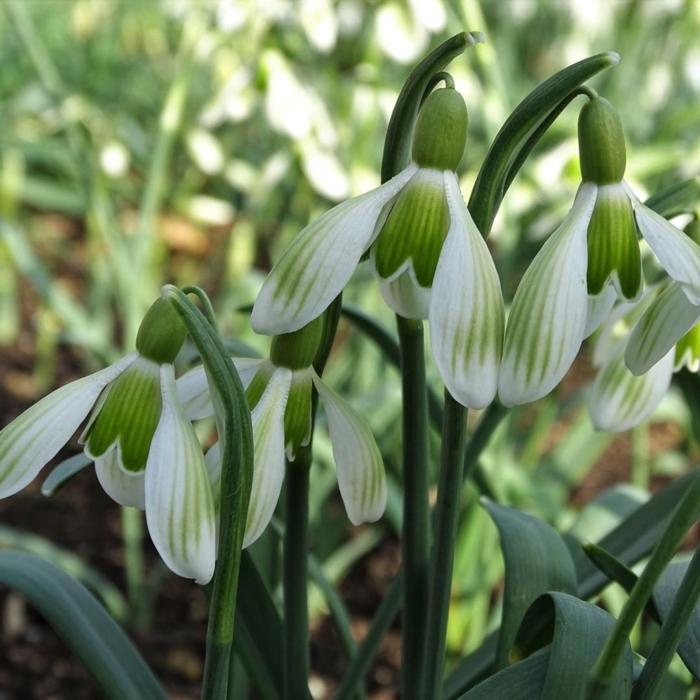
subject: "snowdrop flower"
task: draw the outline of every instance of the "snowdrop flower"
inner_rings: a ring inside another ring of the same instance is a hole
[[[602,326],[594,348],[593,363],[598,371],[589,396],[588,406],[591,419],[596,429],[614,432],[626,430],[636,426],[652,414],[668,391],[674,370],[686,363],[685,352],[678,353],[672,348],[648,371],[638,376],[629,371],[625,363],[625,350],[633,327],[653,302],[658,290],[654,288],[644,295],[640,301],[633,303],[624,302],[617,305]]]
[[[273,337],[269,359],[233,359],[246,390],[252,416],[254,447],[254,470],[249,509],[243,546],[248,547],[262,534],[272,518],[280,493],[285,472],[285,457],[293,462],[300,449],[309,445],[312,429],[312,392],[315,387],[326,413],[340,491],[349,519],[354,525],[379,520],[386,506],[386,487],[383,461],[367,421],[325,384],[314,370],[312,364],[322,338],[324,318],[320,317],[298,331]],[[192,419],[202,418],[213,413],[205,372],[202,367],[197,367],[180,377],[178,389],[181,398]],[[217,442],[206,455],[216,493],[221,471],[219,446]]]
[[[294,332],[318,317],[344,288],[360,261],[368,254],[380,282],[383,298],[396,313],[411,319],[429,319],[432,350],[443,380],[453,397],[468,407],[480,408],[489,404],[495,396],[503,335],[503,304],[499,280],[491,256],[464,203],[455,170],[463,154],[466,138],[467,114],[463,98],[452,87],[435,90],[422,105],[414,132],[411,164],[381,187],[336,206],[302,230],[270,272],[253,308],[252,325],[257,332],[273,335]]]
[[[136,342],[137,352],[128,355],[111,366],[56,390],[28,409],[0,432],[0,497],[10,496],[27,486],[68,441],[91,412],[90,417],[80,439],[87,455],[94,459],[97,477],[107,494],[120,504],[145,509],[148,528],[155,547],[166,564],[176,574],[205,583],[212,578],[215,561],[215,530],[213,498],[203,454],[199,442],[178,398],[172,362],[185,340],[185,330],[170,303],[160,298],[151,306],[140,327]]]
[[[536,401],[551,391],[568,371],[583,341],[595,326],[589,317],[589,305],[610,308],[616,297],[627,303],[639,299],[643,289],[641,258],[637,234],[641,234],[668,275],[677,282],[677,291],[686,305],[700,305],[700,247],[687,236],[638,200],[623,179],[626,162],[624,135],[617,111],[605,100],[596,96],[583,107],[579,120],[579,146],[582,180],[570,213],[547,241],[526,272],[516,292],[508,320],[499,383],[499,397],[506,406]]]

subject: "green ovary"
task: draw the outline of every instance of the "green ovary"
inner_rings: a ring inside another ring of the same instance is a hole
[[[145,468],[152,439],[160,417],[162,404],[160,384],[160,369],[158,364],[144,358],[139,358],[128,369],[123,372],[107,390],[108,394],[87,434],[87,451],[93,457],[103,456],[118,440],[122,466],[129,472],[139,472]]]
[[[588,260],[587,281],[589,294],[596,295],[602,292],[608,280],[617,278],[620,293],[627,300],[635,299],[641,290],[642,280],[641,258],[634,215],[630,201],[621,185],[601,186],[588,229]]]
[[[444,192],[443,177],[440,171],[423,169],[419,171],[401,192],[391,210],[374,246],[375,269],[382,279],[390,278],[406,261],[410,260],[419,286],[427,288],[431,287],[439,257],[449,226],[449,212]]]

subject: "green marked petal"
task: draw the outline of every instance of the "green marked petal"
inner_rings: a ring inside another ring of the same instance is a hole
[[[626,347],[625,360],[627,366],[633,374],[638,375],[646,373],[670,351],[673,347],[700,319],[700,307],[690,303],[681,285],[677,283],[670,283],[654,300],[633,329]]]
[[[215,510],[210,482],[201,447],[193,428],[177,398],[177,392],[172,365],[160,365],[160,382],[162,393],[162,408],[161,417],[153,437],[145,474],[146,518],[151,539],[166,565],[177,575],[194,579],[201,584],[207,583],[213,575],[216,552]]]
[[[499,279],[487,245],[472,220],[462,196],[456,176],[451,172],[445,172],[445,186],[451,221],[449,232],[441,253],[432,289],[429,314],[431,343],[434,357],[446,387],[454,398],[467,407],[482,408],[492,403],[496,393],[503,341],[504,309]]]
[[[314,372],[313,380],[324,407],[328,423],[340,492],[349,519],[355,525],[378,520],[383,513],[386,505],[386,482],[383,461],[368,422],[345,401],[326,386]]]
[[[700,324],[697,324],[681,338],[676,345],[675,356],[675,368],[679,369],[684,366],[694,373],[700,371]]]
[[[37,475],[46,463],[51,460],[82,424],[104,388],[136,360],[137,354],[133,353],[112,366],[84,378],[75,381],[56,390],[25,411],[0,432],[0,499],[12,495],[28,485]]]
[[[406,318],[419,320],[428,318],[431,293],[431,289],[422,287],[416,282],[414,270],[410,267],[389,282],[380,282],[380,292],[386,304],[396,313]]]
[[[631,202],[622,184],[600,185],[595,206],[588,230],[588,264],[587,279],[589,295],[599,295],[609,281],[615,285],[620,297],[629,300],[637,299],[642,289],[642,274],[641,257],[637,234],[637,229]]]
[[[95,470],[97,478],[105,492],[116,502],[123,506],[145,509],[145,481],[144,472],[130,473],[120,467],[117,449],[112,449],[103,456],[95,459]]]
[[[272,376],[276,369],[273,363],[266,359],[259,365],[257,370],[246,388],[246,394],[248,405],[251,411],[254,410],[265,391]]]
[[[640,376],[633,375],[624,363],[623,353],[621,351],[614,359],[601,369],[594,382],[589,400],[589,412],[594,426],[599,430],[618,432],[632,428],[651,415],[663,398],[669,388],[673,372],[674,353],[670,352],[646,373]]]
[[[390,280],[410,264],[419,285],[426,288],[431,287],[440,252],[449,227],[449,214],[444,190],[443,173],[438,170],[421,168],[401,191],[382,228],[372,249],[372,255],[376,272],[384,280]]]
[[[597,187],[590,183],[582,183],[570,213],[541,249],[524,275],[516,292],[506,327],[504,350],[499,379],[499,395],[502,402],[509,406],[534,401],[546,395],[561,381],[577,355],[585,333],[588,308],[588,298],[586,281],[587,253],[586,233],[595,202]]]
[[[121,464],[128,472],[139,472],[145,468],[151,443],[161,412],[161,393],[159,375],[159,365],[140,356],[134,363],[117,378],[110,387],[108,395],[87,432],[86,453],[93,458],[103,456],[116,442]]]
[[[304,370],[293,371],[291,385],[284,415],[285,450],[289,460],[293,462],[300,447],[308,445],[311,433],[312,413],[312,368]]]
[[[255,332],[271,335],[279,335],[297,330],[322,314],[347,284],[362,256],[374,239],[378,222],[384,208],[401,190],[418,169],[412,164],[383,185],[361,196],[349,200],[328,211],[301,231],[285,251],[266,279],[254,305],[251,322]]]
[[[626,185],[627,191],[633,206],[640,232],[656,256],[661,265],[672,279],[681,284],[684,292],[692,304],[700,306],[700,246],[689,236],[674,226],[660,215],[642,204]]]
[[[285,455],[284,414],[293,373],[284,367],[274,371],[265,391],[252,413],[254,448],[254,470],[249,507],[243,544],[244,548],[252,544],[264,531],[271,519],[278,500],[285,472]]]

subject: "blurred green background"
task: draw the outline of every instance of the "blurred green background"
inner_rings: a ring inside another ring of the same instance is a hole
[[[0,416],[6,421],[53,386],[100,366],[130,348],[141,316],[164,282],[201,285],[212,297],[225,334],[266,352],[266,340],[254,336],[239,308],[251,303],[266,271],[285,245],[309,220],[337,202],[377,186],[386,123],[404,78],[422,54],[458,30],[483,30],[488,41],[458,58],[450,68],[470,110],[469,144],[459,172],[466,196],[494,135],[512,109],[536,84],[569,63],[604,50],[618,50],[623,63],[593,81],[593,86],[619,108],[629,141],[627,178],[640,196],[700,172],[700,3],[695,1],[515,0],[500,2],[469,0],[360,1],[356,0],[245,1],[7,0],[0,5]],[[594,433],[585,410],[585,392],[592,374],[586,351],[554,396],[512,413],[483,459],[482,475],[499,501],[537,513],[563,530],[577,522],[575,534],[587,540],[616,521],[619,503],[637,504],[651,487],[685,470],[697,449],[689,443],[686,407],[672,391],[650,422],[623,436]],[[330,447],[321,423],[313,481],[314,549],[335,582],[376,560],[379,591],[396,567],[395,534],[399,527],[400,388],[397,375],[376,348],[349,325],[343,323],[328,372],[329,381],[367,415],[378,438],[391,475],[390,507],[382,523],[350,532],[336,494]],[[489,241],[509,300],[526,265],[571,204],[578,181],[576,121],[578,100],[557,120],[509,191]],[[474,647],[498,617],[492,594],[502,575],[495,530],[476,503],[476,490],[466,486],[450,630],[450,651],[462,654]],[[369,269],[359,269],[345,296],[393,331],[392,315],[384,308]],[[581,518],[579,511],[616,482],[634,483],[608,494]],[[333,683],[333,673],[316,667],[320,698]],[[325,606],[315,593],[313,608],[320,620]],[[611,588],[609,605],[619,605],[620,596]]]

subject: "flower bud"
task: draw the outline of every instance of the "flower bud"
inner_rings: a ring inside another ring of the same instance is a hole
[[[292,370],[306,368],[312,365],[320,346],[324,331],[325,313],[298,330],[293,332],[275,336],[271,342],[270,359],[275,366],[288,368]]]
[[[421,167],[455,171],[464,153],[466,141],[468,118],[466,105],[460,93],[452,88],[441,88],[430,94],[421,107],[415,126],[412,149],[412,159]]]
[[[159,364],[171,364],[180,350],[186,338],[186,329],[171,303],[165,299],[159,298],[151,306],[144,317],[139,328],[136,340],[136,348],[140,355]]]
[[[582,109],[579,116],[578,129],[580,166],[583,180],[592,182],[600,185],[620,182],[624,175],[626,164],[625,140],[621,121],[615,108],[605,99],[597,97],[588,102]]]

